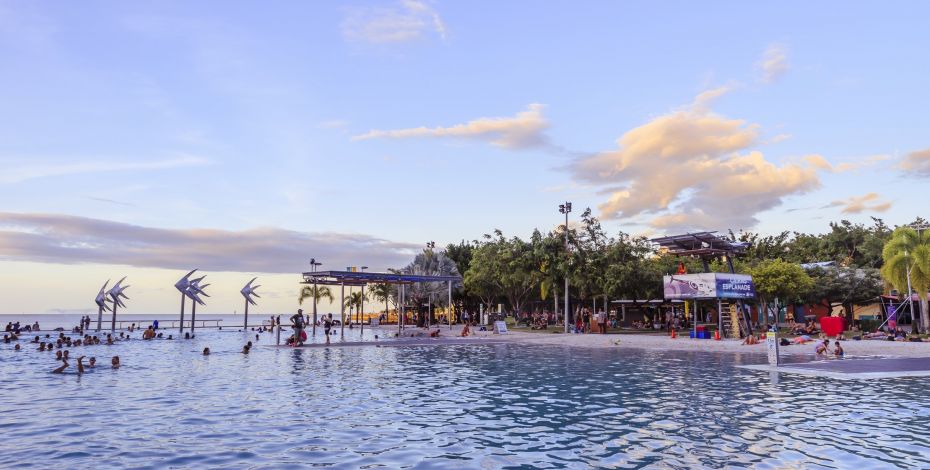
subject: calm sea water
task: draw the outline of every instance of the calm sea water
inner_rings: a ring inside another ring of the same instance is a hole
[[[112,346],[72,348],[72,355],[96,355],[104,365],[82,376],[49,374],[55,364],[50,354],[35,351],[31,344],[22,352],[0,343],[0,466],[47,468],[304,468],[712,468],[735,467],[778,468],[930,468],[930,396],[925,379],[842,381],[735,369],[739,363],[760,361],[762,357],[630,350],[596,350],[514,344],[290,349],[270,347],[273,337],[264,333],[249,356],[238,351],[254,332],[204,331],[191,340],[128,341]],[[124,366],[112,371],[107,365],[112,354],[121,356]],[[208,358],[200,354],[206,345],[214,351]]]

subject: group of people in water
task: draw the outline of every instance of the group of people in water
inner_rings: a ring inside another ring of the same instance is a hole
[[[51,371],[55,373],[62,373],[71,366],[71,348],[85,348],[103,345],[113,345],[117,341],[127,340],[129,336],[120,331],[118,338],[108,333],[103,341],[99,336],[86,335],[76,338],[66,335],[61,331],[54,339],[51,334],[47,332],[44,336],[36,335],[27,345],[32,344],[38,352],[55,352],[55,362],[61,363]],[[86,365],[84,362],[85,354],[76,358],[77,372],[82,375],[89,369],[94,369],[97,364],[96,357],[91,356]],[[20,337],[13,328],[10,333],[4,335],[4,344],[14,343],[14,351],[20,351],[24,349],[19,341]],[[120,366],[120,356],[114,355],[111,359],[111,367],[115,369]],[[33,327],[32,332],[37,332]]]

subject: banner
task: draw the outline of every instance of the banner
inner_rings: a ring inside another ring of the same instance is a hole
[[[715,298],[716,294],[716,279],[714,273],[701,273],[697,274],[688,274],[668,276],[664,276],[663,280],[664,284],[664,295],[666,299],[685,299],[708,298]]]
[[[716,298],[727,299],[751,299],[756,295],[751,276],[740,274],[718,273],[699,273],[667,276],[663,277],[664,298],[671,300],[708,299]]]
[[[745,299],[754,298],[756,295],[751,276],[738,274],[716,273],[716,298]]]

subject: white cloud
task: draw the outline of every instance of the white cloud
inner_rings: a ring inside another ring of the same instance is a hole
[[[326,260],[328,266],[351,266],[363,260],[375,269],[404,265],[420,248],[419,244],[394,242],[365,235],[327,232],[307,233],[274,228],[261,228],[238,231],[210,229],[160,229],[90,218],[53,214],[0,212],[0,259],[8,260],[71,264],[93,263],[126,265],[151,268],[188,269],[195,267],[215,271],[281,273],[297,273],[304,269],[310,256]]]
[[[447,33],[446,26],[439,14],[432,6],[425,2],[416,0],[402,0],[393,6],[389,7],[361,7],[351,9],[342,24],[343,36],[348,40],[378,44],[407,42],[420,39],[430,34],[434,34],[444,41]]]
[[[773,83],[783,76],[789,70],[789,65],[787,55],[787,49],[782,45],[775,44],[768,47],[764,53],[762,58],[757,64],[757,68],[760,70],[762,83]]]
[[[651,215],[650,226],[666,229],[696,229],[747,228],[758,223],[754,215],[779,205],[785,196],[805,193],[820,187],[817,165],[807,162],[778,165],[767,160],[761,152],[752,150],[759,142],[759,126],[741,120],[728,118],[712,113],[709,108],[710,99],[721,96],[728,90],[724,88],[701,93],[690,106],[657,117],[646,123],[623,134],[618,140],[618,149],[578,159],[571,167],[576,179],[606,186],[610,198],[599,206],[603,218],[631,218],[641,215]]]
[[[177,156],[160,160],[142,161],[115,161],[93,160],[74,162],[60,162],[30,165],[15,166],[7,168],[0,176],[0,184],[6,184],[17,183],[37,178],[93,173],[127,171],[159,170],[186,167],[208,165],[210,161],[201,157],[189,155]]]
[[[903,171],[920,176],[926,177],[930,177],[930,148],[912,152],[906,155],[905,157],[898,166]]]
[[[424,138],[422,137],[473,139],[487,141],[499,147],[511,149],[521,149],[548,145],[548,140],[544,133],[549,124],[542,114],[543,104],[530,104],[525,111],[520,112],[512,117],[483,117],[460,124],[447,127],[422,127],[392,130],[372,130],[364,134],[354,136],[352,140],[366,140],[380,138]]]
[[[881,197],[876,193],[872,192],[861,196],[855,196],[842,200],[837,200],[832,202],[823,208],[827,208],[842,207],[841,212],[848,214],[857,214],[868,211],[871,212],[884,212],[891,208],[891,202],[881,200]]]
[[[837,164],[832,163],[822,156],[817,154],[812,154],[804,157],[803,160],[811,166],[824,171],[832,173],[842,173],[856,170],[890,159],[889,155],[875,155],[854,159],[851,161],[841,162]]]

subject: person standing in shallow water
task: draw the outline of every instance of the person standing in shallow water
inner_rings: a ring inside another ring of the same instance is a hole
[[[297,313],[290,317],[290,321],[291,321],[295,332],[294,343],[295,346],[303,346],[303,330],[304,320],[303,313],[302,309],[298,309]]]
[[[324,318],[324,328],[326,339],[326,345],[330,344],[330,338],[331,330],[334,324],[333,318],[331,313]]]

